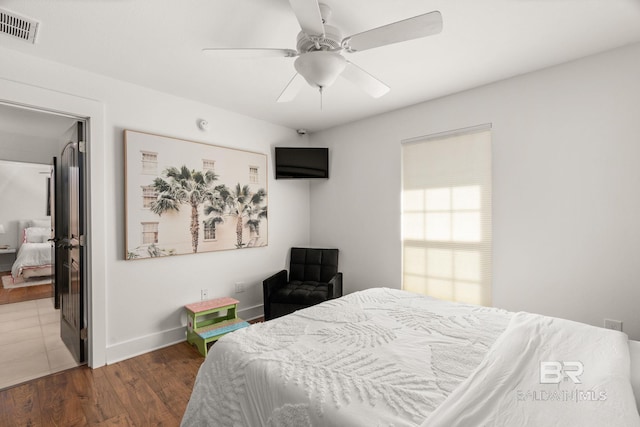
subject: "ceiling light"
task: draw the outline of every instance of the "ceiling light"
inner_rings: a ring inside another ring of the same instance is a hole
[[[307,82],[312,86],[322,88],[332,85],[346,67],[346,61],[344,57],[338,53],[330,51],[312,51],[301,55],[295,60],[294,65],[297,72],[304,77]]]

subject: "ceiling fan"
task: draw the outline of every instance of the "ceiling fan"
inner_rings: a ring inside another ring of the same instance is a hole
[[[278,97],[277,102],[285,102],[293,100],[305,81],[313,87],[318,88],[321,94],[323,89],[333,84],[340,75],[353,83],[374,98],[381,97],[391,89],[387,85],[345,58],[342,53],[352,53],[396,43],[420,38],[439,33],[442,29],[442,18],[440,12],[435,11],[392,23],[343,38],[341,31],[337,28],[327,24],[331,14],[330,7],[315,0],[288,0],[302,29],[297,38],[297,50],[289,49],[259,48],[204,48],[203,52],[229,58],[253,58],[276,57],[296,58],[294,64],[296,73]]]

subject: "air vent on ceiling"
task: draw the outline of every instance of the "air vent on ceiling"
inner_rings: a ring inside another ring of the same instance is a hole
[[[35,43],[39,22],[31,19],[25,18],[7,10],[0,9],[0,34],[3,34],[26,41],[26,42]]]

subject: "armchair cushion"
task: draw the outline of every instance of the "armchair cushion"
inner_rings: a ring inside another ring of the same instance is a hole
[[[305,304],[312,305],[328,300],[328,284],[315,281],[301,281],[293,280],[276,291],[271,298],[271,302],[283,302],[295,304]]]

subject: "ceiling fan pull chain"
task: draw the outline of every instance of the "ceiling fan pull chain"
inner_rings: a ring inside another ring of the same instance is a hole
[[[319,86],[320,98],[320,111],[324,110],[323,109],[323,87],[321,86]]]

